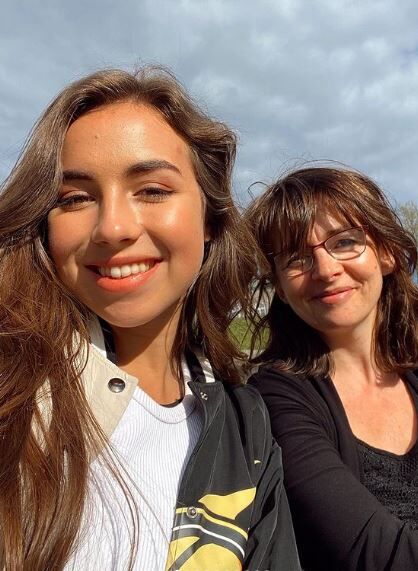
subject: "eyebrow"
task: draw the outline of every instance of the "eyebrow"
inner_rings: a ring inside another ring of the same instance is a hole
[[[175,172],[181,175],[181,172],[178,167],[168,161],[164,160],[154,159],[149,160],[141,161],[129,167],[126,171],[127,176],[149,172],[155,170],[163,169],[167,169]]]
[[[133,175],[146,173],[162,169],[170,170],[179,174],[182,174],[178,167],[166,160],[150,159],[135,163],[127,168],[124,174],[128,177]],[[67,182],[77,180],[83,180],[90,181],[95,180],[93,176],[87,172],[73,169],[63,170],[62,181]]]
[[[81,171],[70,169],[72,170],[67,170],[63,171],[62,178],[62,182],[67,182],[75,180],[85,180],[89,181],[94,179],[88,173]]]

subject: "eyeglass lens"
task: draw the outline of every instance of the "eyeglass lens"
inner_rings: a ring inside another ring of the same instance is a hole
[[[274,259],[279,270],[291,275],[297,275],[309,271],[313,266],[314,259],[313,254],[313,250],[322,247],[334,258],[338,260],[347,260],[355,258],[359,256],[364,252],[366,245],[366,237],[363,228],[351,228],[338,232],[331,236],[324,241],[312,247],[311,253],[303,253],[297,252],[290,254],[277,254]]]

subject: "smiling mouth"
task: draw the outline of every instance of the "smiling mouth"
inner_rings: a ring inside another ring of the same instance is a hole
[[[94,272],[104,277],[111,278],[116,280],[145,273],[151,269],[157,264],[157,260],[151,260],[142,262],[130,264],[126,264],[119,266],[98,266],[90,267]]]
[[[321,300],[322,299],[331,298],[351,291],[354,288],[347,287],[349,288],[343,288],[330,291],[326,291],[319,294],[312,299],[317,299]]]

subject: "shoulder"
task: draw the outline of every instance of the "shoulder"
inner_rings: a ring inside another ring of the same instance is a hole
[[[329,434],[334,435],[335,431],[334,427],[335,423],[333,417],[338,407],[329,396],[329,378],[315,378],[281,371],[274,363],[260,366],[259,370],[250,377],[248,383],[259,391],[268,409],[275,431],[279,425],[285,430],[289,429],[289,423],[293,425],[315,424],[326,429]]]
[[[285,371],[281,369],[276,362],[270,362],[268,363],[262,364],[254,369],[250,378],[252,381],[252,383],[263,381],[276,381],[281,380],[289,382],[296,382],[304,378],[290,371]]]
[[[230,385],[224,384],[225,393],[227,399],[236,410],[239,413],[244,416],[248,420],[255,415],[263,419],[267,423],[268,416],[262,396],[255,386],[248,384],[244,384]]]
[[[239,430],[244,447],[252,450],[252,454],[259,458],[264,456],[270,450],[272,443],[270,420],[268,411],[260,392],[254,387],[247,384],[242,384],[238,385],[224,385],[227,404],[227,413],[226,418],[230,418],[234,415],[238,424]]]
[[[309,377],[282,370],[274,363],[262,365],[254,372],[248,380],[248,385],[255,387],[263,396],[268,395],[276,395],[276,396],[293,394],[306,395],[310,395],[316,393],[315,386],[313,380]]]

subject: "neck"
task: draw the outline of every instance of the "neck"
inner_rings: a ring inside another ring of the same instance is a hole
[[[131,375],[137,377],[139,387],[160,404],[169,404],[180,398],[184,392],[180,384],[180,380],[177,376],[171,354],[179,320],[180,308],[177,308],[166,316],[162,316],[158,323],[154,322],[132,328],[127,328],[112,326],[114,338],[117,361],[118,366]]]
[[[343,376],[345,380],[349,377],[356,385],[363,384],[373,384],[380,383],[384,376],[378,369],[375,361],[374,352],[373,327],[374,319],[363,323],[352,330],[338,330],[322,335],[330,350],[334,366],[333,380],[337,380]]]
[[[335,337],[325,339],[331,351],[334,368],[332,375],[333,381],[337,388],[342,387],[353,394],[367,387],[382,388],[386,386],[392,386],[399,378],[397,374],[384,372],[380,370],[376,363],[373,342],[372,330],[368,335],[351,335],[347,334]]]
[[[381,379],[381,375],[370,352],[361,348],[354,352],[348,347],[342,347],[331,351],[334,367],[333,379],[336,381],[342,377],[352,379],[354,384],[357,386],[360,384],[377,384]]]

